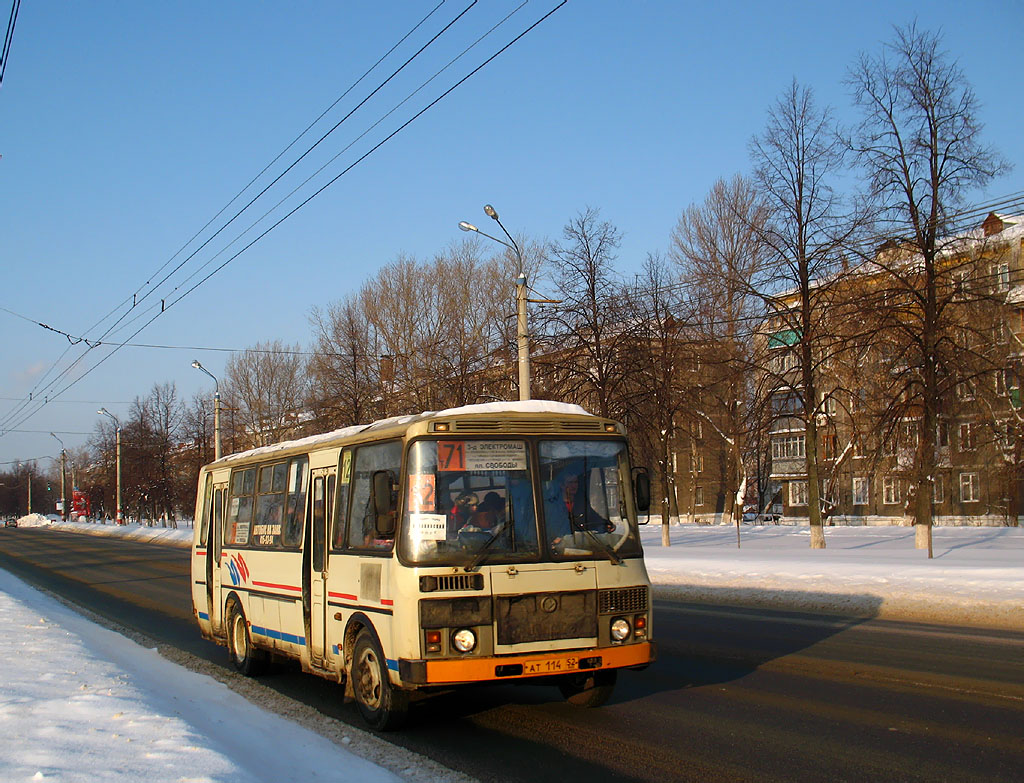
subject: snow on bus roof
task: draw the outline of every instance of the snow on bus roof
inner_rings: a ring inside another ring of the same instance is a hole
[[[233,461],[241,457],[249,458],[268,455],[293,448],[309,448],[339,438],[349,437],[368,430],[383,428],[389,426],[405,424],[426,419],[475,414],[525,413],[531,414],[546,413],[593,416],[579,405],[546,400],[529,400],[527,401],[503,401],[468,405],[437,411],[430,411],[419,414],[399,416],[379,420],[366,425],[351,426],[294,440],[284,441],[278,443],[224,456],[217,462]]]

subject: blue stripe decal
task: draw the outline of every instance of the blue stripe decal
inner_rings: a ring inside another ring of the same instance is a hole
[[[205,620],[209,620],[209,614],[204,612],[199,612],[198,615],[199,618]]]
[[[399,669],[398,661],[391,659],[387,659],[387,665],[389,669],[397,672]]]
[[[252,633],[262,636],[277,640],[284,641],[301,646],[306,646],[306,641],[303,637],[279,631],[273,629],[269,629],[253,625],[251,628]]]

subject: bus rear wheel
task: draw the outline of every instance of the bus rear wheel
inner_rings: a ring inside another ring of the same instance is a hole
[[[564,676],[558,686],[564,698],[573,705],[586,708],[595,708],[601,706],[609,700],[617,680],[617,670],[600,670],[584,673]]]
[[[264,654],[253,647],[244,612],[236,602],[232,601],[229,605],[227,614],[228,618],[228,647],[230,660],[235,669],[242,674],[248,676],[254,676],[262,672],[265,658]]]
[[[353,656],[353,689],[358,708],[365,722],[371,727],[380,731],[388,731],[400,728],[407,718],[409,701],[407,693],[393,686],[390,681],[386,661],[374,637],[368,630],[364,629],[357,635]]]

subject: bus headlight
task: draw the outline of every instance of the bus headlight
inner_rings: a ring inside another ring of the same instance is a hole
[[[610,631],[612,639],[619,642],[626,640],[631,635],[631,627],[628,621],[623,618],[616,618],[611,622]]]
[[[457,650],[464,653],[472,651],[476,645],[476,635],[471,629],[460,629],[455,632],[452,637],[452,644]]]

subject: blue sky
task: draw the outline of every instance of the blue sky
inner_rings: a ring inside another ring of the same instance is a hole
[[[572,1],[195,292],[157,318],[134,341],[155,344],[244,348],[273,338],[306,346],[310,341],[309,310],[338,300],[402,253],[426,259],[460,237],[459,219],[486,225],[481,205],[493,202],[510,231],[556,239],[566,221],[586,206],[596,207],[624,233],[619,265],[625,275],[637,271],[647,253],[664,249],[681,210],[704,197],[714,180],[748,170],[747,142],[762,128],[768,106],[795,76],[844,117],[851,117],[843,75],[860,51],[876,51],[897,23],[941,30],[980,98],[986,139],[1018,168],[977,196],[978,202],[1022,190],[1024,148],[1018,92],[1021,2],[708,3]],[[436,4],[407,2],[281,3],[60,3],[23,2],[0,98],[0,307],[79,335],[140,287],[256,173]],[[173,380],[186,398],[210,382],[189,366],[194,357],[221,376],[226,353],[126,347],[18,427],[0,438],[0,461],[57,454],[60,446],[46,433],[55,429],[69,447],[81,444],[95,425],[100,403],[120,416],[155,384]],[[298,182],[337,153],[418,85],[519,4],[520,0],[483,0],[303,162]],[[68,340],[0,309],[0,418],[5,418],[68,346]],[[483,43],[331,165],[317,183],[337,173],[558,2],[531,0]],[[420,30],[316,127],[322,133],[470,2],[448,0]],[[183,269],[185,274],[204,262],[252,221],[235,224]],[[178,276],[143,304],[171,299]],[[82,369],[105,354],[96,349]]]

